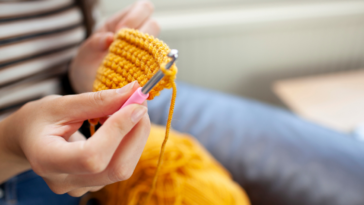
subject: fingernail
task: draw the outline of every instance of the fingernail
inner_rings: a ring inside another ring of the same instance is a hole
[[[137,81],[134,81],[124,86],[123,87],[116,90],[117,93],[122,93],[120,94],[125,93],[127,92],[133,88],[136,82]]]
[[[139,106],[136,108],[135,109],[132,114],[131,117],[132,122],[135,123],[139,122],[139,121],[147,111],[147,108],[144,106]]]

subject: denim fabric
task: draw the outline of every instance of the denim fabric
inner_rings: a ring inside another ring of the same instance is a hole
[[[0,205],[79,205],[79,198],[72,197],[67,194],[59,195],[53,193],[48,187],[44,180],[32,171],[27,171],[9,180],[0,187],[4,193],[3,197],[0,198]]]
[[[175,114],[173,120],[172,127],[179,131],[188,133],[196,137],[212,154],[219,161],[230,171],[234,179],[244,187],[254,205],[364,205],[364,144],[348,136],[314,124],[306,121],[286,111],[256,102],[179,83]],[[41,178],[30,171],[13,178],[2,185],[5,191],[5,196],[0,199],[0,205],[16,204],[39,205],[78,204],[79,199],[64,195],[55,195]],[[162,124],[166,123],[170,97],[170,90],[162,92],[160,96],[148,103],[150,116],[153,123]]]
[[[347,135],[333,131],[302,119],[287,111],[257,102],[203,89],[185,84],[179,82],[175,113],[172,124],[173,128],[181,132],[189,133],[195,137],[209,150],[211,154],[229,170],[235,180],[244,187],[254,205],[364,205],[364,143]],[[166,123],[171,93],[167,90],[154,100],[148,103],[151,120],[155,123],[162,125]]]

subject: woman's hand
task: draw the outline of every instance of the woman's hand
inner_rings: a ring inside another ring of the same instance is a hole
[[[151,16],[153,12],[153,6],[151,2],[143,0],[145,1],[139,1],[122,11],[118,13],[106,21],[106,23],[100,28],[89,38],[82,44],[76,57],[74,58],[70,68],[69,76],[74,89],[79,93],[91,91],[93,82],[95,78],[97,69],[100,65],[105,55],[107,54],[108,48],[113,41],[115,33],[122,28],[133,28],[149,34],[155,36],[159,34],[160,29],[158,24]]]
[[[103,91],[70,96],[51,96],[27,104],[0,123],[0,183],[13,175],[31,168],[46,181],[51,190],[58,194],[68,193],[73,196],[80,196],[89,191],[95,191],[108,184],[128,179],[131,175],[140,157],[148,137],[150,129],[150,122],[146,105],[130,105],[118,110],[133,92],[139,87],[137,83],[132,83],[120,89]],[[103,117],[111,115],[92,137],[87,140],[78,131],[84,120]]]

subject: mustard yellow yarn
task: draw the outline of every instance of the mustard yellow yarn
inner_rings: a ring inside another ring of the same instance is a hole
[[[123,29],[118,34],[115,40],[110,47],[109,51],[97,73],[96,79],[94,83],[94,91],[97,91],[109,89],[114,89],[122,87],[133,81],[137,80],[140,85],[144,86],[148,80],[150,80],[157,71],[161,69],[161,65],[164,65],[171,60],[167,55],[170,51],[167,45],[161,41],[153,37],[131,29]],[[178,68],[174,65],[167,71],[169,75],[165,76],[149,94],[148,100],[152,100],[155,96],[159,95],[159,92],[165,88],[172,88]]]
[[[171,131],[170,138],[165,148],[164,162],[160,173],[155,191],[149,203],[151,205],[249,205],[249,199],[243,190],[231,179],[230,175],[196,140],[189,136],[173,131]],[[153,177],[155,172],[160,150],[160,146],[164,138],[164,134],[165,128],[158,126],[152,126],[151,132],[143,152],[134,172],[130,179],[126,181],[117,183],[107,186],[99,192],[93,193],[85,198],[84,202],[90,198],[94,198],[106,205],[132,205],[139,204],[147,197]]]
[[[81,201],[80,205],[85,205],[88,199],[95,198],[103,205],[135,205],[139,204],[184,205],[231,205],[250,205],[249,201],[244,191],[231,178],[228,172],[217,162],[192,138],[175,132],[169,133],[172,119],[177,89],[174,81],[178,69],[173,65],[169,71],[163,66],[171,60],[167,56],[170,50],[167,45],[155,38],[131,29],[123,29],[118,34],[102,64],[98,71],[94,86],[94,91],[119,88],[135,80],[142,86],[160,69],[166,75],[161,82],[150,92],[149,100],[153,99],[164,88],[173,88],[169,115],[166,128],[153,126],[147,143],[140,160],[131,178],[125,181],[112,184],[97,192],[85,196]],[[89,120],[92,133],[97,120]]]

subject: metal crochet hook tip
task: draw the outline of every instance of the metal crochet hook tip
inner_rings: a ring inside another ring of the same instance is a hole
[[[141,90],[143,94],[148,94],[156,85],[164,76],[164,74],[163,72],[159,70],[142,88],[142,90]],[[167,63],[165,68],[168,69],[170,69],[173,64],[174,64],[178,57],[178,50],[174,49],[171,49],[167,56],[171,58],[172,58],[170,62]]]
[[[174,49],[171,49],[168,55],[166,56],[173,58],[173,60],[176,60],[178,57],[178,50]]]

